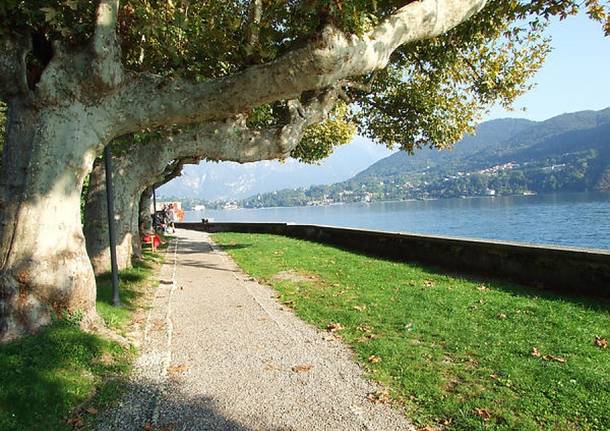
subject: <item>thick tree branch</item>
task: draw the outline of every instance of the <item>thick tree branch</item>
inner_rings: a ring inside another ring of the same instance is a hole
[[[30,97],[31,93],[28,87],[27,79],[26,56],[31,50],[31,38],[27,35],[18,35],[11,38],[7,38],[0,40],[0,97],[5,100],[18,95]]]
[[[92,42],[93,59],[92,66],[92,70],[93,76],[104,89],[111,89],[116,87],[123,79],[123,70],[121,62],[120,47],[117,39],[116,30],[118,16],[119,0],[100,0],[97,8],[94,34]]]
[[[250,47],[253,47],[257,45],[259,41],[260,23],[261,23],[263,7],[262,0],[251,0],[250,4],[248,21],[247,25],[246,34],[247,42]]]
[[[269,63],[252,66],[240,72],[225,78],[198,83],[182,79],[171,80],[149,75],[137,75],[125,86],[118,108],[122,121],[120,133],[136,128],[153,127],[163,124],[176,124],[195,123],[226,118],[253,107],[279,100],[293,99],[306,91],[326,88],[345,78],[362,75],[386,67],[391,55],[400,45],[415,41],[435,37],[463,22],[482,9],[487,0],[421,0],[404,6],[374,29],[360,37],[346,34],[331,26],[325,28],[319,38],[303,48],[297,49]]]

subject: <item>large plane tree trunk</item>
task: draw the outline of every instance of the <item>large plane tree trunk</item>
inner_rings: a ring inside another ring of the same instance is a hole
[[[80,196],[83,184],[100,144],[100,130],[89,122],[89,112],[82,106],[75,104],[64,107],[42,110],[25,107],[18,99],[10,103],[5,146],[3,153],[3,169],[0,175],[0,260],[0,340],[4,341],[34,330],[50,321],[54,313],[82,312],[87,320],[95,318],[95,281],[90,262],[87,258],[80,217]]]
[[[110,259],[107,202],[105,182],[106,176],[103,159],[99,158],[95,163],[91,173],[88,193],[86,198],[84,218],[84,229],[87,251],[96,276],[111,270]],[[117,242],[117,265],[119,270],[131,267],[132,243],[131,235],[132,231],[130,224],[133,220],[130,209],[130,203],[126,203],[124,196],[130,186],[122,181],[122,177],[115,172],[113,176],[113,183],[115,192],[114,201],[114,210],[113,222],[115,226]]]

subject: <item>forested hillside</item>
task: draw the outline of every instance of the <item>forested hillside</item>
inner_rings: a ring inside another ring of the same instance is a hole
[[[542,122],[514,119],[494,120],[480,124],[475,136],[468,136],[456,144],[452,150],[421,149],[411,156],[401,151],[379,161],[349,180],[337,184],[276,192],[252,197],[241,202],[244,207],[287,206],[382,200],[444,198],[452,197],[541,193],[562,191],[571,192],[593,190],[610,191],[610,108],[600,111],[585,111],[558,116]]]

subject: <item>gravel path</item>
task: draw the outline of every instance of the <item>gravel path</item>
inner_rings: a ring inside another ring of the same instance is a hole
[[[151,331],[157,326],[166,336],[149,337],[151,348],[145,350],[148,359],[139,363],[137,374],[145,376],[136,381],[115,417],[123,417],[122,421],[114,419],[112,429],[225,430],[283,430],[414,430],[402,413],[385,405],[369,401],[366,396],[380,389],[363,378],[362,371],[353,361],[351,352],[338,339],[303,322],[278,303],[273,290],[256,282],[241,272],[227,255],[213,247],[207,234],[179,229],[175,268],[164,268],[165,275],[170,274],[174,282],[162,296],[170,301],[157,300],[151,312]],[[170,361],[167,373],[158,370]],[[163,319],[168,314],[171,320],[169,324]],[[172,258],[165,266],[173,266]],[[154,371],[142,371],[148,367]]]

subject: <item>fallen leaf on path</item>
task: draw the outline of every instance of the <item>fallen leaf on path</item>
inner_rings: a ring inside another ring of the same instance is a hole
[[[375,364],[381,362],[381,357],[380,357],[377,355],[370,355],[368,359],[369,362]]]
[[[292,369],[293,372],[300,373],[310,371],[313,367],[313,365],[309,364],[301,364],[299,365],[293,366]]]
[[[171,374],[179,374],[185,372],[188,368],[189,367],[185,364],[173,364],[175,365],[171,365],[168,369],[168,373]]]
[[[272,362],[267,362],[264,367],[265,370],[268,371],[280,370],[281,368],[281,366],[280,365],[276,363],[271,361]]]
[[[552,361],[562,363],[566,363],[566,359],[558,356],[550,355],[552,354],[548,354],[543,356],[543,359],[547,361]]]
[[[474,410],[476,414],[484,420],[488,420],[491,418],[491,414],[488,409],[482,408],[475,408]]]
[[[531,353],[532,356],[536,357],[540,357],[541,355],[540,351],[535,347],[533,347]]]
[[[86,412],[92,415],[96,415],[98,412],[99,411],[95,408],[93,407],[89,407],[85,409]]]
[[[595,336],[595,339],[594,344],[599,347],[602,348],[607,348],[609,344],[607,339],[599,337],[600,336]]]
[[[343,330],[344,328],[340,323],[336,322],[335,323],[331,323],[327,326],[327,330],[331,332],[335,332]]]

